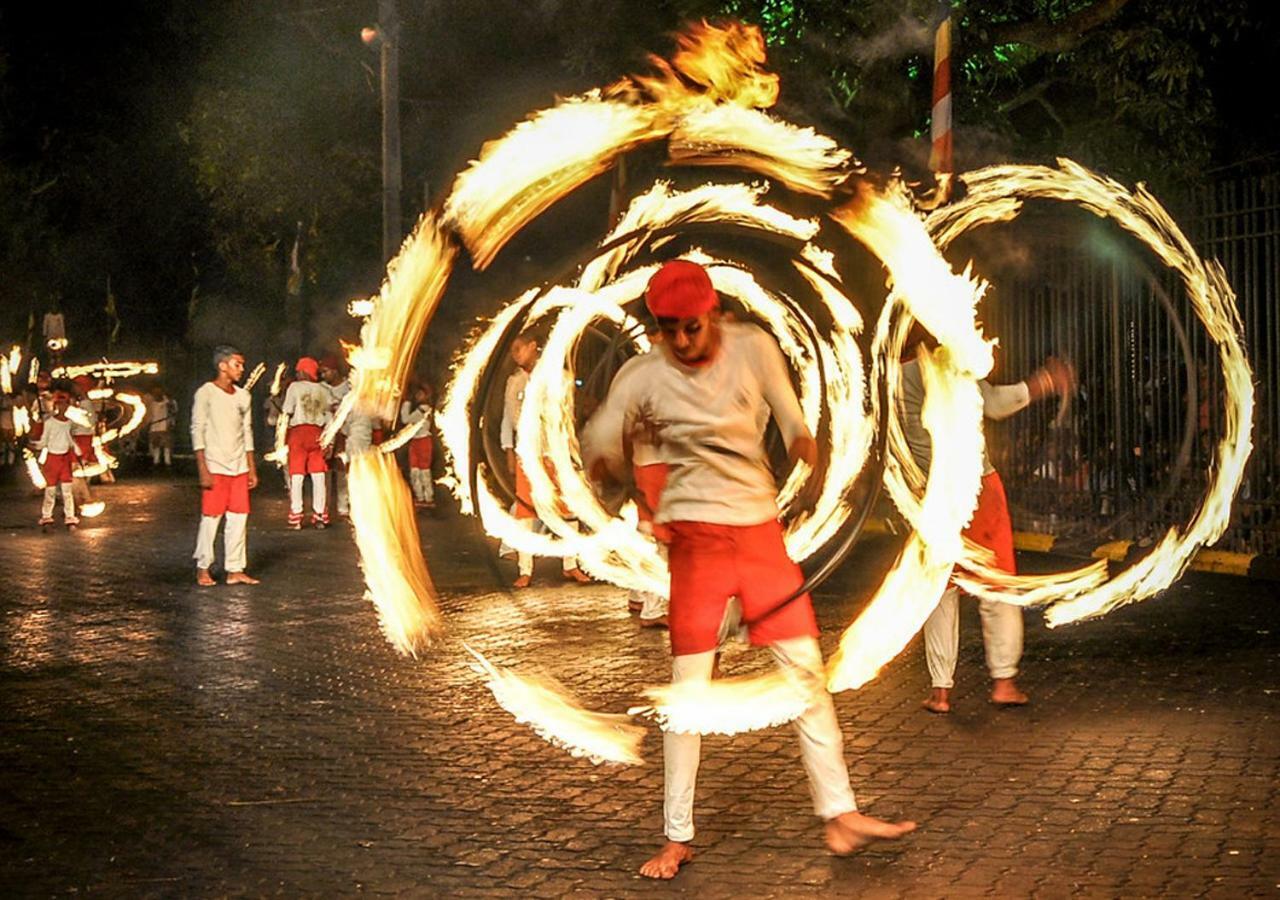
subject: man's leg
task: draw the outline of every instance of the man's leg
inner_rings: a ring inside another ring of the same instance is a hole
[[[932,689],[930,696],[923,704],[924,708],[934,713],[946,713],[950,711],[949,696],[954,683],[954,676],[958,654],[959,638],[958,589],[952,586],[945,591],[938,605],[927,619],[923,628],[926,661],[930,673]]]
[[[150,453],[152,465],[154,467],[158,466],[160,463],[162,451],[162,447],[159,441],[152,439],[150,446]]]
[[[73,483],[68,483],[64,482],[61,486],[62,491],[64,520],[65,524],[72,526],[79,524],[79,520],[76,514],[76,509]]]
[[[313,525],[324,525],[328,523],[327,508],[327,499],[325,477],[325,472],[315,472],[311,474],[313,515],[312,520]]]
[[[172,439],[168,438],[163,445],[164,466],[171,468],[172,464]]]
[[[987,665],[993,682],[992,702],[1004,705],[1023,705],[1029,699],[1018,687],[1015,682],[1023,646],[1023,628],[1022,611],[1019,606],[996,601],[980,600],[979,607]]]
[[[305,474],[291,474],[289,475],[290,507],[288,522],[290,528],[300,529],[303,516],[303,486],[305,479]]]
[[[228,575],[243,573],[247,563],[247,513],[227,512],[226,517],[226,525],[224,533],[224,551],[225,565]]]
[[[195,550],[193,554],[197,569],[197,583],[203,586],[215,584],[209,572],[214,560],[214,543],[219,524],[222,516],[202,515],[199,524]]]
[[[673,878],[681,865],[691,860],[693,855],[687,844],[694,838],[693,810],[697,773],[700,761],[701,735],[663,732],[664,760],[664,831],[667,841],[661,851],[642,866],[639,872],[646,877],[665,879]],[[714,651],[673,656],[672,683],[710,680],[715,655]]]
[[[40,521],[41,525],[49,524],[53,522],[53,513],[56,502],[58,491],[58,485],[49,485],[44,488]]]
[[[570,580],[585,584],[591,583],[593,579],[580,569],[577,557],[572,555],[563,557],[562,564],[562,573],[566,580]],[[579,522],[572,520],[568,523],[571,530],[576,533],[580,533]]]
[[[349,512],[349,500],[347,474],[345,470],[339,470],[335,472],[334,478],[336,486],[336,511],[339,516],[346,517]]]

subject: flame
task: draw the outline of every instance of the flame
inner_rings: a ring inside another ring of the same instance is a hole
[[[266,364],[260,361],[254,368],[246,380],[244,387],[245,391],[251,391],[266,371]]]
[[[29,479],[36,488],[42,490],[47,487],[47,482],[43,475],[40,463],[40,459],[29,449],[23,447],[23,452],[24,464],[26,468]]]
[[[32,357],[30,364],[28,378],[28,383],[33,384],[37,382],[40,365],[38,357]]]
[[[436,593],[421,552],[411,494],[392,458],[376,452],[365,452],[353,455],[348,471],[351,519],[369,596],[377,610],[381,628],[386,638],[400,653],[416,657],[443,633],[444,625],[435,601]]]
[[[275,397],[279,395],[282,387],[282,380],[286,370],[286,363],[282,362],[277,365],[270,387],[270,396]]]
[[[58,366],[51,373],[54,378],[64,378],[73,379],[82,375],[88,375],[108,381],[117,380],[142,375],[154,375],[159,373],[159,364],[153,361],[130,361],[112,362],[104,359],[97,362],[71,366]]]
[[[13,408],[13,417],[15,437],[22,437],[30,432],[31,418],[31,414],[27,407],[16,404]]]
[[[642,764],[639,748],[644,736],[644,729],[628,722],[626,716],[589,712],[559,683],[547,677],[521,676],[508,669],[495,666],[476,650],[464,644],[465,649],[478,660],[477,671],[487,677],[487,685],[500,705],[512,715],[518,723],[527,725],[546,741],[569,751],[574,757],[584,757],[596,764],[607,762],[628,765]]]
[[[349,301],[347,308],[348,314],[353,318],[365,318],[372,314],[376,306],[375,301],[371,298],[356,298]]]
[[[730,735],[784,724],[801,716],[812,702],[814,686],[805,684],[805,679],[785,668],[762,675],[686,681],[648,687],[643,692],[651,705],[632,707],[628,713],[653,718],[665,732]]]
[[[106,505],[104,501],[99,500],[87,502],[81,506],[79,513],[82,518],[96,518],[104,512]]]

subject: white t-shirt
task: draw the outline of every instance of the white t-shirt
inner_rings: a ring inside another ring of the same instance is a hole
[[[74,451],[75,446],[73,436],[74,423],[67,419],[61,419],[51,416],[43,421],[43,427],[40,439],[35,446],[41,449],[45,449],[51,454],[63,454]]]
[[[597,459],[606,459],[616,471],[624,468],[623,434],[651,434],[657,459],[670,467],[656,518],[657,522],[689,521],[742,526],[759,524],[777,518],[777,489],[764,446],[765,429],[771,412],[788,446],[807,431],[785,360],[774,339],[752,324],[721,322],[721,345],[711,362],[697,367],[680,364],[661,349],[631,359],[620,369],[605,400],[585,428],[582,437],[583,460],[589,469]]]
[[[251,409],[251,394],[238,386],[234,386],[229,394],[211,381],[198,388],[193,400],[191,429],[193,451],[203,451],[209,473],[235,476],[248,471],[246,455],[254,450]]]
[[[930,435],[923,425],[921,416],[925,393],[923,377],[918,361],[912,359],[902,365],[900,409],[905,436],[915,462],[926,474],[931,464],[932,444]],[[985,380],[979,380],[978,385],[984,404],[984,418],[998,420],[1006,418],[1027,407],[1030,402],[1029,391],[1025,381],[1007,385],[993,385]],[[983,453],[983,474],[988,475],[995,471],[987,452],[984,436]]]
[[[149,424],[149,432],[154,433],[167,432],[171,430],[177,413],[177,404],[173,399],[166,397],[158,400],[153,397],[147,400],[147,417]]]
[[[289,426],[314,425],[323,427],[330,421],[333,396],[329,386],[316,382],[300,380],[290,384],[286,392],[282,412],[289,416]]]
[[[430,437],[432,433],[433,410],[430,404],[418,405],[406,400],[402,405],[400,417],[404,425],[418,424],[418,428],[413,434],[412,440]]]
[[[500,447],[505,450],[515,449],[516,431],[527,385],[529,380],[529,373],[518,367],[515,372],[509,376],[505,387],[503,413],[500,426]]]

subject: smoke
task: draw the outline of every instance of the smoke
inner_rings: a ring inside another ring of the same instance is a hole
[[[884,60],[895,59],[932,48],[933,30],[928,24],[905,13],[900,13],[897,21],[888,27],[870,36],[852,38],[844,43],[844,53],[865,66]]]

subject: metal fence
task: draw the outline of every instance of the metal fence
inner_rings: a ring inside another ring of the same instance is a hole
[[[1222,379],[1213,345],[1195,317],[1180,282],[1145,250],[1108,223],[1058,206],[1029,212],[1020,222],[968,249],[996,287],[982,309],[987,331],[1001,338],[997,380],[1012,381],[1025,376],[1052,353],[1072,360],[1079,371],[1080,389],[1069,408],[1047,406],[987,427],[992,456],[1009,489],[1017,529],[1053,532],[1062,542],[1084,549],[1115,538],[1147,543],[1188,520],[1203,497],[1222,424]],[[1220,181],[1194,195],[1193,215],[1181,217],[1202,255],[1220,260],[1237,295],[1257,387],[1253,452],[1229,530],[1219,548],[1280,556],[1280,466],[1275,439],[1280,413],[1280,393],[1276,393],[1280,324],[1280,172]]]

